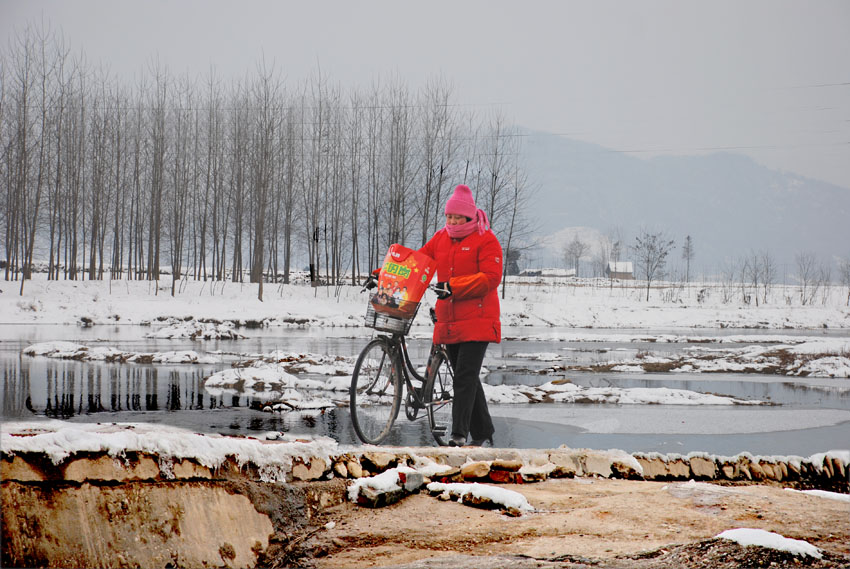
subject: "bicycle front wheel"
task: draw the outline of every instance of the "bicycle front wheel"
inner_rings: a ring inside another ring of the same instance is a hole
[[[350,390],[350,411],[354,430],[361,441],[367,444],[380,444],[388,435],[399,412],[401,397],[401,378],[399,362],[395,360],[389,342],[383,338],[376,338],[365,347],[357,359],[353,373]]]
[[[446,446],[451,435],[452,413],[452,404],[454,395],[453,376],[453,371],[445,351],[439,350],[433,354],[428,368],[427,379],[425,387],[425,400],[430,429],[437,443],[442,446]]]

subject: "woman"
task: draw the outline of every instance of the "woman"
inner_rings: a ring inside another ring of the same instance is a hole
[[[486,213],[477,208],[470,188],[465,185],[458,185],[445,205],[446,226],[438,231],[420,250],[437,261],[438,298],[436,308],[437,322],[434,329],[433,342],[446,345],[454,371],[454,399],[452,411],[452,432],[449,442],[450,446],[465,446],[469,437],[469,444],[481,447],[486,441],[492,446],[493,426],[479,374],[488,343],[501,341],[500,309],[497,289],[502,277],[502,248],[490,228]]]

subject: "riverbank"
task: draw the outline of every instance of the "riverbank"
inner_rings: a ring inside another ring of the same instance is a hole
[[[518,554],[549,567],[573,567],[588,563],[603,567],[657,567],[676,548],[704,549],[709,556],[719,547],[740,561],[747,549],[714,540],[718,533],[743,526],[807,542],[821,552],[821,558],[785,554],[790,563],[832,568],[850,560],[850,522],[847,498],[850,455],[845,451],[807,457],[629,455],[623,452],[580,449],[521,450],[517,449],[342,447],[327,439],[307,441],[270,433],[261,438],[211,436],[149,425],[72,425],[38,423],[4,425],[2,436],[3,566],[221,566],[237,567],[294,565],[315,567],[420,566],[430,558],[454,559],[469,555],[519,568]],[[375,499],[370,509],[351,501],[350,486],[399,467],[433,481],[476,483],[524,495],[532,509],[508,516],[497,502],[485,510],[429,495],[424,486],[411,487],[406,498],[390,488],[393,498]],[[699,567],[699,554],[682,567]],[[87,524],[73,522],[83,516]]]

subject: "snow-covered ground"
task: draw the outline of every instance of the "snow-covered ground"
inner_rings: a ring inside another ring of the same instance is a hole
[[[356,286],[324,287],[265,284],[262,302],[258,298],[258,286],[250,284],[188,281],[181,282],[176,295],[171,297],[171,281],[167,276],[157,285],[148,281],[47,281],[45,274],[36,274],[34,280],[25,282],[22,297],[18,293],[20,283],[15,281],[0,282],[0,323],[89,324],[155,324],[173,318],[281,326],[361,326],[368,296]],[[663,330],[697,328],[809,329],[850,329],[850,307],[846,306],[847,290],[834,285],[826,297],[820,296],[814,304],[801,306],[796,287],[775,286],[766,305],[743,304],[736,299],[726,303],[714,284],[695,284],[683,289],[676,285],[654,287],[649,302],[644,300],[646,292],[638,283],[619,283],[611,287],[600,281],[539,281],[511,277],[502,304],[502,326],[549,326],[561,328],[606,328]],[[415,324],[430,327],[426,310],[420,310]],[[434,304],[433,294],[426,292],[425,305]]]

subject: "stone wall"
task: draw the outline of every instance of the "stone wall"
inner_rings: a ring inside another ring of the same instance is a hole
[[[74,567],[109,566],[200,566],[251,567],[262,563],[264,552],[309,524],[318,511],[343,502],[349,480],[376,475],[398,465],[433,470],[432,480],[501,483],[535,483],[549,478],[598,477],[643,480],[698,480],[729,484],[778,484],[799,489],[821,489],[850,494],[850,475],[845,459],[830,455],[818,455],[806,459],[791,457],[757,457],[745,453],[732,457],[716,457],[699,453],[688,455],[630,454],[620,451],[596,451],[581,449],[526,450],[463,448],[382,448],[358,447],[323,456],[296,456],[287,467],[286,481],[265,482],[258,467],[232,457],[212,468],[190,458],[164,457],[142,452],[127,452],[118,457],[92,452],[75,452],[57,464],[38,452],[0,453],[2,513],[2,560],[4,566],[51,566]]]

